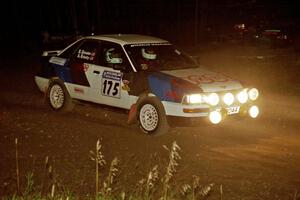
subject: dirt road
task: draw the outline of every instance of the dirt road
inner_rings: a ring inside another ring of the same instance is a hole
[[[191,127],[173,127],[169,133],[160,137],[151,137],[141,134],[136,126],[126,124],[127,114],[96,105],[84,104],[77,105],[72,113],[62,114],[51,111],[45,106],[42,94],[38,91],[33,82],[33,70],[27,70],[21,67],[14,71],[6,67],[1,71],[0,90],[0,195],[15,192],[15,151],[14,140],[18,137],[19,143],[21,185],[24,190],[25,184],[25,175],[32,171],[36,185],[45,184],[44,161],[47,155],[55,171],[55,178],[63,187],[82,195],[94,192],[94,164],[89,157],[89,151],[94,149],[97,139],[101,139],[103,146],[103,153],[108,164],[114,157],[120,158],[120,172],[117,178],[116,188],[122,188],[133,191],[138,181],[146,176],[148,171],[155,165],[159,165],[160,175],[163,176],[168,159],[168,153],[162,145],[170,146],[175,140],[181,148],[180,154],[182,158],[179,162],[178,170],[173,180],[174,190],[178,190],[184,183],[192,184],[192,175],[200,176],[200,184],[215,183],[210,199],[220,199],[219,189],[221,184],[223,189],[223,199],[263,200],[270,199],[292,199],[296,190],[300,191],[300,96],[276,94],[269,91],[262,91],[260,104],[262,115],[256,120],[248,119],[228,119],[223,124],[215,126],[203,124]],[[103,174],[107,174],[108,166],[103,169]]]

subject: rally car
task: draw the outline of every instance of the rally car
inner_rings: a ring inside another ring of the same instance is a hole
[[[48,62],[35,77],[35,82],[40,90],[45,93],[50,107],[57,111],[70,111],[73,107],[73,99],[82,100],[128,110],[128,123],[137,121],[141,129],[148,134],[162,134],[167,132],[169,127],[168,120],[169,116],[181,118],[202,118],[207,119],[214,124],[220,123],[226,116],[235,115],[250,115],[253,119],[259,115],[259,109],[256,102],[259,94],[257,88],[243,87],[241,83],[226,76],[212,72],[200,66],[190,57],[167,41],[159,38],[149,36],[128,34],[104,35],[83,37],[59,52],[56,56],[51,57]]]

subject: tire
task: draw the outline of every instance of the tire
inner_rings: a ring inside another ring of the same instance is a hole
[[[56,79],[51,81],[50,82],[47,92],[47,100],[49,105],[53,110],[57,111],[68,112],[72,110],[74,106],[72,99],[69,94],[64,84],[61,80],[57,79],[56,81]]]
[[[157,98],[153,97],[146,97],[141,99],[138,103],[138,110],[137,115],[139,126],[142,131],[148,135],[162,135],[168,132],[169,128],[169,126],[163,105],[162,104]]]

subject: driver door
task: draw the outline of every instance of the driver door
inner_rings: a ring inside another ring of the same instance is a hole
[[[98,64],[88,66],[89,70],[89,74],[88,76],[91,83],[91,91],[93,102],[121,108],[129,109],[132,103],[130,97],[128,93],[128,88],[126,85],[126,81],[123,81],[123,76],[125,72],[117,69],[121,68],[126,69],[131,69],[129,62],[122,48],[119,44],[103,41],[102,41],[98,50]],[[122,62],[120,63],[112,63],[110,59],[112,59],[109,54],[113,49],[114,53],[118,54],[120,59],[117,60]]]

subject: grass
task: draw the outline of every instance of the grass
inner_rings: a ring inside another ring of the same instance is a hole
[[[155,200],[188,199],[193,200],[208,197],[214,185],[213,183],[203,186],[200,185],[199,177],[194,176],[192,186],[188,184],[184,184],[181,191],[177,192],[172,182],[178,168],[181,157],[179,153],[181,149],[178,144],[174,141],[169,149],[166,145],[162,146],[168,151],[169,155],[167,164],[164,169],[162,174],[160,177],[159,166],[155,164],[152,169],[142,178],[138,182],[136,191],[129,194],[125,193],[121,188],[116,188],[115,185],[119,175],[120,160],[116,157],[110,162],[110,164],[107,176],[100,176],[107,162],[102,152],[101,140],[97,140],[95,148],[95,151],[90,150],[90,158],[95,164],[95,197],[88,196],[84,199],[107,200]],[[57,175],[54,168],[53,164],[47,155],[45,159],[44,164],[44,172],[42,182],[38,186],[34,181],[35,174],[32,172],[28,172],[25,177],[26,179],[26,183],[23,188],[20,185],[20,176],[19,169],[20,165],[19,161],[18,140],[16,137],[15,142],[15,148],[16,152],[15,156],[16,162],[16,191],[12,194],[1,197],[2,200],[29,200],[33,199],[38,200],[62,200],[83,199],[81,197],[74,195],[74,192],[70,191],[62,186],[57,179]],[[100,177],[105,177],[102,181]]]
[[[106,162],[103,155],[101,151],[102,147],[100,140],[97,140],[96,145],[96,149],[94,153],[91,149],[90,153],[90,157],[92,161],[95,161],[95,195],[96,199],[97,199],[99,192],[99,175],[100,175],[99,171],[99,167],[103,167],[106,163]]]
[[[168,158],[167,165],[159,168],[159,165],[154,165],[145,176],[140,179],[137,183],[137,187],[135,192],[128,193],[124,192],[122,188],[117,188],[115,184],[119,175],[120,161],[116,156],[110,163],[107,176],[100,176],[101,172],[104,175],[104,169],[107,163],[102,152],[102,146],[100,140],[96,141],[95,152],[90,150],[90,157],[93,162],[95,162],[95,195],[87,194],[84,198],[75,194],[75,191],[71,191],[64,187],[58,180],[53,163],[48,156],[45,158],[43,179],[40,185],[36,185],[34,180],[35,174],[32,172],[28,172],[25,176],[26,180],[23,191],[20,183],[20,179],[19,166],[20,168],[18,149],[18,139],[15,140],[16,158],[16,187],[15,185],[16,191],[12,194],[1,197],[1,200],[75,200],[79,199],[98,200],[173,200],[177,199],[194,200],[209,199],[212,192],[216,187],[214,183],[210,183],[205,185],[201,185],[200,177],[193,175],[191,183],[186,183],[181,186],[179,190],[175,187],[174,176],[176,176],[177,169],[182,165],[180,162],[181,158],[180,153],[181,149],[175,140],[170,147],[163,145],[163,146],[168,152],[169,157]],[[219,187],[219,191],[214,192],[213,198],[223,200],[223,186],[222,183]],[[300,200],[300,195],[297,189],[293,194],[286,198],[289,200]],[[104,177],[102,181],[100,177]]]
[[[15,149],[16,165],[16,172],[17,188],[17,194],[19,194],[20,190],[20,182],[19,167],[19,161],[18,146],[18,138],[15,138]]]

